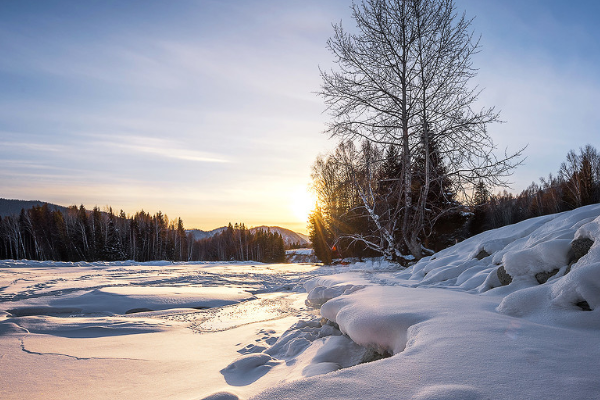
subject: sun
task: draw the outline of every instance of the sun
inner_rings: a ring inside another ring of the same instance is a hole
[[[290,204],[290,208],[294,217],[301,222],[306,222],[310,213],[314,208],[316,203],[316,198],[313,193],[303,186],[298,186],[293,190]]]

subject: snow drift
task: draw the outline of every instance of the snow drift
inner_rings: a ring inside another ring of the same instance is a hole
[[[570,398],[585,399],[597,397],[600,390],[596,372],[600,348],[600,205],[591,205],[573,211],[535,218],[478,235],[427,258],[402,271],[368,271],[361,275],[351,273],[315,278],[305,284],[308,292],[307,304],[319,308],[323,317],[359,346],[393,356],[372,363],[356,365],[317,377],[292,381],[261,393],[256,399],[366,398],[459,399]]]

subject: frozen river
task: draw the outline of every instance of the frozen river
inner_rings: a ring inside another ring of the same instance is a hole
[[[0,399],[40,398],[199,398],[224,388],[236,386],[241,395],[248,396],[269,385],[235,384],[240,380],[226,378],[220,371],[241,355],[260,352],[274,343],[283,332],[301,318],[309,318],[315,313],[305,307],[302,283],[309,279],[333,271],[313,264],[193,263],[133,263],[66,263],[23,261],[0,261]]]

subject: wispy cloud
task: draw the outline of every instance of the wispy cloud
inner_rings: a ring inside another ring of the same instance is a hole
[[[173,139],[164,139],[132,135],[96,135],[92,134],[91,136],[97,138],[92,141],[92,145],[101,145],[108,148],[116,148],[128,151],[156,156],[163,158],[204,163],[227,163],[231,161],[224,156],[208,152],[199,151],[185,148],[185,144]]]
[[[20,142],[0,141],[0,146],[6,148],[17,148],[31,151],[47,153],[49,152],[52,153],[63,152],[66,150],[66,146],[61,145],[42,143]]]

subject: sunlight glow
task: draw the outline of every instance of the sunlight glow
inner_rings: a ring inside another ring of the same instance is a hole
[[[302,186],[297,186],[292,193],[292,197],[290,203],[290,209],[296,219],[302,222],[306,222],[310,213],[315,207],[316,199],[315,195],[306,187]]]

